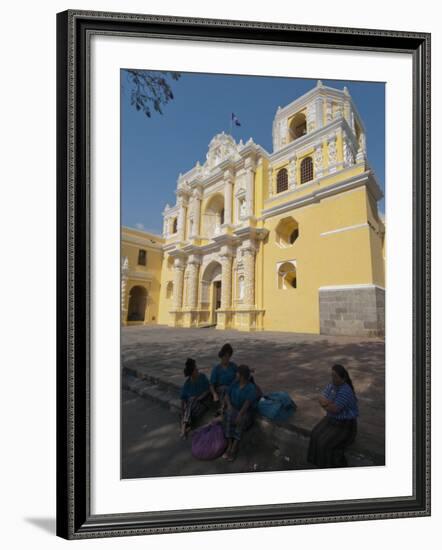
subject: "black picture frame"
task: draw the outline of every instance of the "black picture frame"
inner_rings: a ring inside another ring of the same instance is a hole
[[[57,14],[57,318],[57,535],[69,539],[167,533],[185,531],[207,530],[410,517],[430,515],[430,35],[425,33],[326,27],[274,23],[216,20],[70,10]],[[89,42],[93,34],[163,37],[167,39],[217,41],[385,52],[411,53],[413,61],[413,394],[413,496],[401,497],[238,507],[92,515],[90,508],[90,363],[89,222],[91,215],[89,204],[89,98],[88,94]]]

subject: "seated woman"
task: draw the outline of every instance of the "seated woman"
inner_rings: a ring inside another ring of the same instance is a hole
[[[194,359],[188,358],[185,363],[184,374],[187,378],[180,392],[181,404],[181,437],[185,438],[191,427],[192,422],[204,413],[208,406],[207,401],[210,396],[209,383],[207,376],[203,373],[199,372]]]
[[[228,446],[223,456],[226,460],[234,461],[243,431],[250,427],[253,421],[253,415],[256,404],[257,393],[255,384],[250,381],[251,376],[249,367],[241,364],[238,368],[238,376],[236,381],[230,386],[225,394],[224,401],[225,411],[224,409],[223,419],[225,435],[228,440]]]
[[[346,369],[342,365],[336,364],[332,367],[332,383],[327,386],[317,400],[326,413],[325,417],[313,428],[308,451],[308,461],[320,468],[335,467],[344,467],[348,465],[343,451],[354,441],[357,430],[357,418],[359,414],[357,399],[351,379]]]
[[[223,345],[218,354],[220,359],[220,363],[213,367],[210,378],[210,389],[214,402],[219,402],[223,403],[225,394],[230,385],[235,381],[238,368],[236,364],[230,360],[233,354],[233,347],[228,343]]]

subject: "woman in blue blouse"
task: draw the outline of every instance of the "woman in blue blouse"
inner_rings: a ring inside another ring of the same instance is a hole
[[[256,385],[250,381],[251,376],[249,367],[241,364],[238,368],[238,375],[237,380],[230,385],[224,397],[225,409],[223,417],[225,435],[228,440],[228,448],[222,457],[232,462],[235,458],[243,431],[247,429],[252,424],[253,418],[253,413],[255,408],[257,397]]]
[[[192,422],[204,413],[207,408],[207,398],[210,396],[209,383],[207,376],[203,373],[199,372],[194,359],[188,358],[185,364],[184,373],[186,380],[180,392],[181,404],[181,437],[185,438],[191,427]]]
[[[332,383],[327,386],[317,400],[327,415],[313,428],[308,451],[308,461],[321,468],[347,466],[344,450],[354,441],[357,430],[357,418],[359,414],[357,399],[351,379],[346,369],[342,365],[336,364],[332,366]]]
[[[220,363],[213,367],[210,378],[210,389],[214,402],[218,402],[223,403],[225,394],[230,385],[235,381],[238,369],[237,365],[230,360],[233,354],[233,347],[228,343],[223,345],[218,354],[220,359]]]

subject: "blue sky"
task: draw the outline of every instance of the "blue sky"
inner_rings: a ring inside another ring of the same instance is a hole
[[[197,161],[204,162],[209,142],[214,135],[222,131],[230,132],[230,118],[233,111],[239,119],[242,126],[234,128],[233,135],[236,140],[247,140],[251,137],[268,151],[272,152],[272,122],[278,106],[283,107],[316,85],[316,80],[304,79],[189,73],[183,73],[179,81],[170,81],[175,98],[163,108],[163,115],[154,112],[150,119],[130,105],[129,85],[122,72],[121,121],[122,133],[121,146],[122,222],[125,226],[136,227],[157,233],[162,231],[162,212],[166,203],[175,204],[175,191],[178,174],[188,171]],[[340,88],[347,86],[366,127],[368,159],[378,178],[380,185],[384,190],[385,168],[385,83],[372,83],[336,80],[323,80],[324,85]]]

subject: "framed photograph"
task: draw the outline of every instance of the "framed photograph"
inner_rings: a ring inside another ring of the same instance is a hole
[[[430,512],[430,34],[68,10],[57,15],[58,332],[57,337],[57,535],[71,539],[424,516]]]

